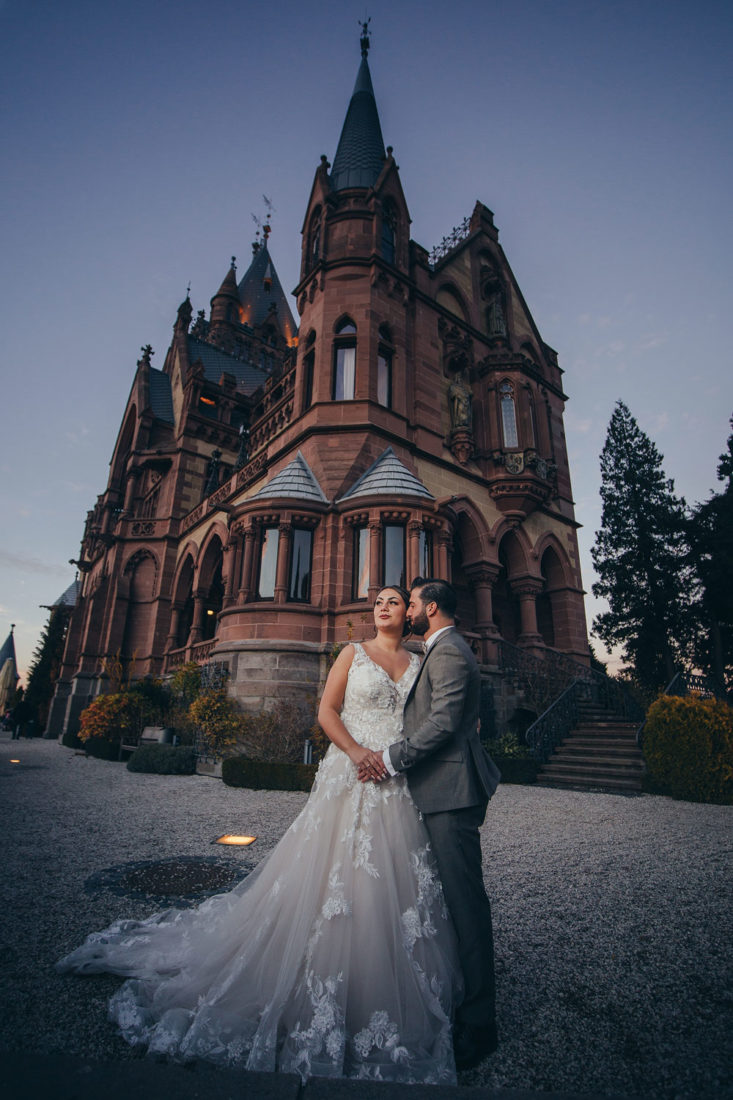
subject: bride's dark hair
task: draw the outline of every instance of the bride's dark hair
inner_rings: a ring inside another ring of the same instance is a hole
[[[409,605],[410,597],[409,591],[399,584],[389,584],[381,587],[375,598],[375,605],[376,603],[376,599],[383,591],[388,590],[395,591],[403,600],[406,610]],[[405,637],[411,633],[411,631],[406,622],[405,622],[402,636]]]

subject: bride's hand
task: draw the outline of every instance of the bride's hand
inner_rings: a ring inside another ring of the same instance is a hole
[[[352,761],[357,767],[357,774],[360,782],[373,781],[378,782],[386,777],[388,773],[381,755],[359,745],[357,751],[351,754]]]

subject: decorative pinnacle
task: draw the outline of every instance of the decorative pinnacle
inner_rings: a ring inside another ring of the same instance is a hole
[[[236,270],[236,256],[233,255],[231,258],[231,267],[235,272]]]
[[[370,40],[368,28],[372,17],[368,17],[363,21],[359,20],[359,23],[362,29],[362,34],[360,39],[361,53],[362,58],[366,60],[370,46]]]

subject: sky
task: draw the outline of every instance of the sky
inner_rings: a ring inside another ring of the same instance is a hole
[[[320,154],[333,158],[359,64],[361,2],[272,0],[265,6],[238,0],[0,0],[0,136],[4,165],[0,178],[0,372],[0,644],[14,622],[19,667],[27,668],[53,602],[72,581],[86,514],[106,485],[109,463],[142,345],[152,344],[160,368],[189,282],[194,310],[207,309],[235,254],[241,275],[249,263],[256,218],[265,218],[264,195],[274,204],[270,250],[286,292],[298,281],[302,221]],[[493,210],[505,252],[543,339],[558,351],[568,400],[565,419],[589,623],[604,606],[589,594],[594,579],[590,551],[601,518],[599,456],[614,405],[621,398],[664,455],[664,470],[690,504],[717,488],[715,469],[730,430],[733,390],[727,326],[733,310],[730,273],[733,178],[733,5],[712,0],[460,0],[433,6],[414,0],[369,0],[372,44],[369,60],[385,142],[393,146],[417,242],[430,249],[471,211],[478,198]]]

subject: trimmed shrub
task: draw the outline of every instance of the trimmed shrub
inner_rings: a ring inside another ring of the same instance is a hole
[[[212,755],[218,756],[236,743],[242,728],[242,714],[236,702],[227,692],[226,687],[209,690],[199,695],[191,705],[188,712],[191,720],[202,731]]]
[[[189,775],[195,773],[196,763],[196,754],[193,746],[173,746],[165,744],[145,744],[137,748],[128,762],[127,767],[131,772],[161,774]]]
[[[649,708],[644,732],[643,751],[648,771],[648,784],[651,790],[689,801],[733,804],[733,709],[721,701],[691,695],[686,697],[661,696]]]
[[[535,760],[515,757],[504,757],[491,754],[493,759],[501,774],[501,782],[512,784],[531,784],[536,782],[540,765]]]
[[[65,747],[78,750],[84,747],[82,743],[79,739],[76,734],[67,730],[62,736],[61,744]]]
[[[113,761],[118,761],[121,757],[120,741],[111,741],[104,737],[94,736],[84,741],[81,747],[89,755],[98,759]]]
[[[222,765],[222,779],[227,785],[258,790],[310,791],[315,777],[316,765],[312,765],[256,760],[241,756],[225,758]]]

